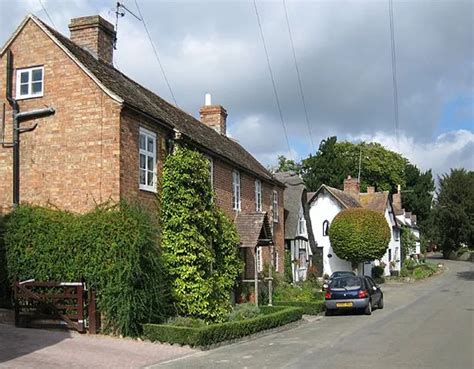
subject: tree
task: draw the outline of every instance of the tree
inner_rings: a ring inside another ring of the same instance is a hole
[[[405,173],[406,185],[403,190],[402,203],[404,209],[417,215],[419,224],[421,225],[424,231],[424,226],[427,222],[431,208],[433,199],[433,195],[435,188],[431,170],[422,173],[416,166],[408,162],[405,167]]]
[[[413,253],[415,253],[416,247],[416,238],[413,232],[406,226],[402,226],[401,233],[401,238],[400,240],[402,257],[403,259],[407,256]]]
[[[315,156],[310,156],[302,161],[301,169],[305,183],[309,191],[315,191],[323,184],[342,189],[344,180],[349,174],[354,178],[358,178],[359,174],[359,160],[361,170],[360,174],[361,182],[360,186],[362,191],[366,190],[367,186],[373,186],[380,190],[386,190],[394,192],[398,185],[405,186],[404,170],[408,160],[399,154],[389,150],[377,143],[370,143],[362,142],[357,144],[349,142],[337,142],[337,137],[330,137],[325,140],[322,140],[318,151]]]
[[[474,249],[474,172],[463,169],[451,169],[450,175],[446,174],[439,178],[439,189],[437,193],[437,199],[434,212],[434,225],[438,229],[437,236],[437,241],[441,247],[443,254],[447,257],[450,252],[457,250],[464,245]]]
[[[242,269],[242,263],[238,255],[239,239],[234,224],[216,207],[210,180],[209,163],[203,155],[189,148],[178,146],[174,154],[168,157],[164,165],[161,201],[161,216],[162,236],[161,243],[163,260],[171,289],[172,299],[178,315],[200,318],[210,321],[222,321],[230,310],[230,294]]]
[[[297,173],[301,172],[301,165],[293,160],[289,159],[282,155],[278,156],[278,163],[277,167],[271,168],[270,167],[270,171],[275,172],[286,172],[291,171]]]
[[[350,261],[354,270],[357,268],[358,264],[364,262],[382,258],[386,251],[391,237],[390,229],[383,214],[370,210],[362,208],[353,208],[341,211],[334,219],[329,230],[329,236],[332,247],[337,256],[343,259]]]

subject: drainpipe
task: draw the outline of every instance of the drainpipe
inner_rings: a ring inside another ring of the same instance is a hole
[[[19,206],[20,200],[20,134],[32,131],[38,126],[36,124],[28,128],[20,128],[20,123],[27,120],[39,118],[51,115],[55,113],[55,109],[51,108],[40,109],[19,113],[19,106],[17,100],[12,97],[13,61],[13,56],[11,50],[8,50],[7,55],[7,74],[6,97],[12,109],[13,127],[13,141],[12,145],[13,149],[13,208],[15,209]]]

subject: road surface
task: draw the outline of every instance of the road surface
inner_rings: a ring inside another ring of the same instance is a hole
[[[474,369],[473,324],[474,305],[473,292],[474,271],[472,263],[439,260],[447,267],[443,274],[409,285],[382,286],[385,294],[385,309],[375,310],[371,316],[359,315],[343,315],[325,317],[319,321],[303,324],[294,329],[223,347],[152,366],[153,369],[168,368],[191,369],[207,368],[265,368],[366,369],[370,368],[379,369]]]

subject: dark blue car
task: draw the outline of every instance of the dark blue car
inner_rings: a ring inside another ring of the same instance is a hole
[[[383,294],[381,290],[369,276],[343,276],[332,280],[329,285],[325,295],[325,301],[326,315],[331,315],[338,310],[346,310],[350,309],[363,310],[366,315],[371,315],[374,308],[382,309],[384,306]]]

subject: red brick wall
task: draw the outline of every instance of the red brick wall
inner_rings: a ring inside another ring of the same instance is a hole
[[[148,207],[152,212],[156,212],[156,193],[142,190],[139,189],[139,129],[142,127],[157,134],[157,162],[158,184],[160,180],[166,153],[166,138],[168,134],[166,131],[158,127],[155,123],[148,121],[141,116],[131,112],[124,111],[122,114],[120,131],[121,139],[120,152],[121,150],[120,173],[120,193],[122,198],[135,202],[136,201]]]
[[[278,268],[279,272],[283,272],[284,262],[284,229],[283,224],[284,210],[283,189],[262,180],[262,210],[267,212],[270,220],[270,225],[274,227],[275,250],[279,255],[279,263]],[[219,207],[223,209],[231,219],[235,219],[236,213],[232,207],[232,172],[234,168],[229,164],[218,159],[214,158],[214,187]],[[256,212],[255,191],[255,181],[256,177],[245,172],[240,171],[241,183],[241,212]],[[278,222],[272,222],[272,203],[273,189],[278,192],[279,217]],[[246,274],[253,275],[253,264],[253,253],[248,253],[247,268]],[[269,248],[264,248],[264,263],[269,263],[270,259]]]
[[[20,101],[20,112],[52,106],[56,111],[55,115],[24,123],[23,126],[29,126],[36,122],[39,126],[35,131],[21,135],[21,178],[20,201],[43,205],[50,203],[58,207],[77,212],[82,212],[92,208],[95,204],[109,199],[118,200],[119,196],[119,123],[120,105],[105,95],[87,75],[30,20],[11,45],[11,49],[14,55],[14,68],[44,65],[44,96]],[[0,211],[6,211],[12,206],[12,149],[0,147]],[[12,123],[10,107],[5,98],[6,76],[4,72],[6,67],[6,54],[0,58],[0,95],[7,108],[6,116],[7,140],[11,139]],[[16,94],[16,73],[14,72],[13,94]]]

